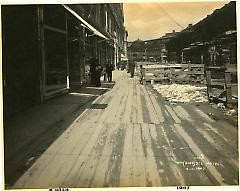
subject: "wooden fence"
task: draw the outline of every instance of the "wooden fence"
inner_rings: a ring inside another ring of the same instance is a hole
[[[137,63],[137,69],[141,63],[145,69],[145,81],[150,81],[163,82],[165,81],[171,83],[199,83],[207,85],[207,89],[208,97],[210,101],[215,100],[229,104],[237,104],[238,96],[237,70],[237,65],[229,65],[226,67],[222,67],[212,66],[206,68],[206,77],[204,71],[204,64],[171,64],[165,65],[153,63],[146,63],[141,62]]]
[[[209,100],[215,100],[223,102],[227,104],[237,104],[238,98],[238,88],[237,79],[233,79],[235,78],[233,77],[237,78],[237,67],[233,65],[234,66],[228,66],[227,69],[222,67],[207,67],[206,69],[206,73],[207,91]],[[217,76],[216,75],[216,74],[222,74]]]
[[[145,69],[145,80],[148,81],[154,80],[155,81],[168,81],[174,83],[204,83],[204,65],[202,64],[179,64],[159,65],[155,65],[157,64],[152,65],[148,64],[143,66]]]

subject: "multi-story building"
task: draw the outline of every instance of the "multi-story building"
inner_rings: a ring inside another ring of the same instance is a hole
[[[127,49],[128,59],[130,60],[139,61],[143,61],[144,59],[144,53],[145,45],[144,41],[143,41],[139,39],[137,40],[132,42],[128,42]]]
[[[163,36],[159,38],[143,41],[139,39],[135,41],[131,42],[128,43],[128,58],[132,60],[139,61],[149,61],[163,63],[169,62],[171,57],[172,56],[168,55],[168,52],[166,48],[167,44],[171,38],[175,37],[177,33],[178,32],[173,31],[172,33],[167,33]]]
[[[207,65],[222,65],[228,63],[236,64],[236,54],[237,50],[236,41],[237,36],[236,27],[236,2],[228,2],[223,8],[217,9],[211,14],[206,17],[194,25],[190,25],[185,29],[181,31],[169,42],[167,47],[168,51],[176,54],[176,62],[182,62],[201,63]],[[224,58],[229,57],[229,62]]]
[[[49,98],[63,92],[68,92],[71,88],[89,83],[89,74],[90,60],[93,59],[104,67],[107,62],[115,65],[121,58],[121,54],[125,54],[124,49],[126,39],[126,31],[124,24],[123,8],[122,4],[117,3],[115,4],[82,4],[60,5],[6,5],[2,6],[3,63],[4,105],[4,116],[6,117],[25,109],[35,104],[40,103]]]
[[[121,54],[126,54],[124,50],[125,42],[125,36],[126,30],[124,26],[123,8],[122,4],[83,4],[79,5],[69,5],[65,6],[69,11],[70,13],[77,14],[83,20],[88,22],[88,24],[84,23],[79,23],[79,19],[72,15],[71,16],[71,22],[78,22],[80,25],[77,30],[81,30],[81,33],[88,33],[84,36],[85,42],[85,49],[84,53],[85,59],[83,59],[84,64],[86,69],[89,68],[90,63],[89,62],[92,57],[98,59],[100,64],[103,66],[108,62],[112,64],[116,67],[116,65],[121,59]],[[85,75],[89,74],[85,70]]]

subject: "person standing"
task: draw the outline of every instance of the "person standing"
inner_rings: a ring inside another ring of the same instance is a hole
[[[139,70],[140,74],[140,83],[143,84],[143,80],[145,77],[145,70],[141,64],[140,66],[140,72]]]
[[[90,72],[91,84],[94,85],[96,84],[96,60],[92,58],[90,60]]]
[[[112,82],[112,72],[114,68],[112,64],[108,63],[107,63],[106,67],[106,71],[109,83],[110,82]]]
[[[104,67],[102,67],[102,72],[104,77],[104,81],[107,81],[107,75],[106,70],[106,66]]]
[[[129,63],[129,67],[131,78],[133,78],[134,74],[135,67],[135,63],[136,62],[132,61]]]
[[[102,68],[100,64],[98,64],[96,68],[96,79],[95,83],[96,87],[100,87],[101,85],[101,81],[100,80],[102,72]]]
[[[117,69],[119,70],[121,66],[121,61],[117,63]]]

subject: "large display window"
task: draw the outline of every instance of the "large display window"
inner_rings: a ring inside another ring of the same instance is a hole
[[[44,62],[43,64],[44,68],[44,95],[47,96],[67,88],[69,87],[68,65],[67,48],[67,35],[66,14],[64,9],[62,6],[46,5],[43,8],[43,32],[44,44],[43,48],[44,56],[43,58]]]
[[[66,35],[61,33],[49,30],[45,30],[44,35],[45,33],[45,72],[46,76],[45,80],[46,90],[47,93],[55,90],[60,89],[67,87],[67,72],[66,43]]]

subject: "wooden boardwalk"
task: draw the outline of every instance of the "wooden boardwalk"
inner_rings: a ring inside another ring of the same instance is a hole
[[[119,75],[113,89],[96,99],[92,106],[74,121],[69,127],[41,156],[15,184],[12,188],[44,188],[67,187],[101,187],[164,186],[187,185],[238,185],[238,132],[236,127],[221,119],[213,119],[207,115],[207,108],[189,104],[170,104],[162,99],[148,86],[140,85],[136,77],[131,79],[125,71],[117,71]]]

